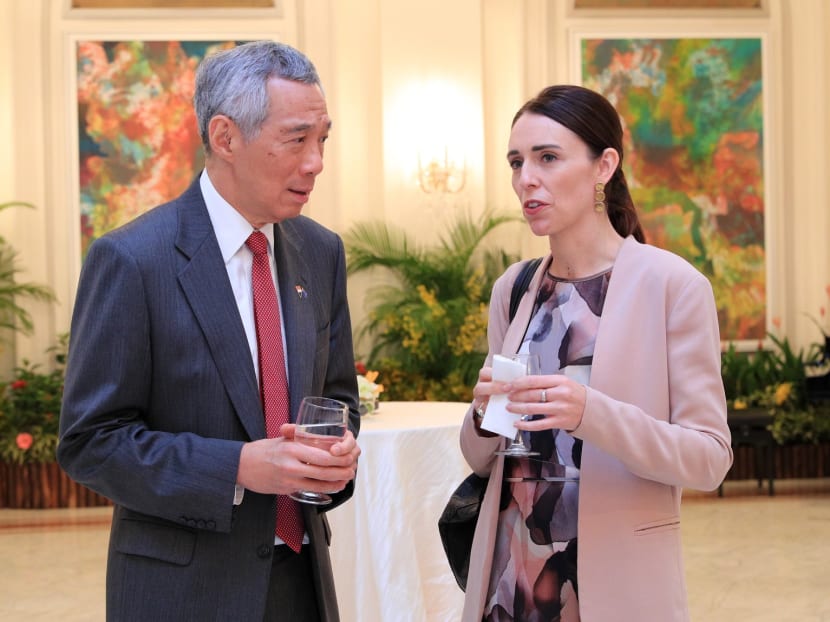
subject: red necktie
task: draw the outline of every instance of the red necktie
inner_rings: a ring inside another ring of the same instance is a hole
[[[256,330],[260,378],[260,389],[265,417],[267,437],[272,438],[279,436],[280,425],[289,422],[289,398],[281,331],[280,312],[270,268],[267,237],[259,231],[254,231],[245,243],[253,253],[252,279],[254,315]],[[276,535],[296,552],[300,551],[304,533],[304,525],[300,505],[286,495],[277,495],[277,510]]]

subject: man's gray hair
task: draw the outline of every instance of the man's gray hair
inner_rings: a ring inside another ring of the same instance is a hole
[[[201,63],[196,72],[194,102],[200,135],[206,151],[210,152],[208,129],[210,119],[219,113],[231,118],[239,128],[246,142],[255,139],[268,115],[269,109],[268,79],[279,78],[307,84],[320,86],[320,79],[313,64],[303,53],[286,44],[270,41],[255,41],[207,56]]]

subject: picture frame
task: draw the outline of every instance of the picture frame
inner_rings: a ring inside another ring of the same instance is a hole
[[[769,0],[569,0],[567,12],[572,17],[692,17],[767,17],[769,13]]]
[[[572,31],[572,81],[602,93],[616,106],[623,122],[625,138],[623,168],[648,241],[684,257],[710,279],[714,291],[722,339],[748,350],[766,341],[774,316],[771,309],[775,247],[770,231],[775,191],[770,169],[773,134],[770,127],[771,89],[768,78],[768,43],[765,33],[637,33]]]
[[[283,19],[286,15],[286,3],[291,3],[295,0],[61,0],[63,14],[66,19],[99,19],[103,20],[114,19],[190,19],[213,18],[232,19],[236,18],[249,19]],[[293,11],[293,3],[289,8]]]
[[[172,8],[193,9],[218,8],[270,8],[274,7],[276,0],[70,0],[72,8],[81,9],[85,8],[106,9],[168,9]]]

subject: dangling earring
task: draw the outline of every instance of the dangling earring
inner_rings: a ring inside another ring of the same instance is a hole
[[[596,212],[600,213],[606,210],[606,196],[604,190],[605,184],[601,182],[596,182],[595,187],[595,199],[594,208]]]

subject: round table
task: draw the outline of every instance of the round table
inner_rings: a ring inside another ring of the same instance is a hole
[[[331,555],[341,619],[365,622],[443,622],[460,619],[464,594],[455,582],[444,553],[437,528],[437,521],[452,492],[471,470],[462,457],[459,445],[459,428],[469,404],[453,402],[381,402],[379,410],[362,418],[358,442],[361,449],[354,497],[328,514],[332,529]]]

